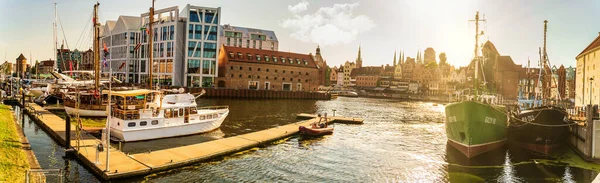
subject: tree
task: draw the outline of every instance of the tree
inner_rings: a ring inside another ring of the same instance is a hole
[[[447,58],[445,52],[443,52],[439,54],[440,64],[441,65],[446,65],[447,63],[446,64]]]

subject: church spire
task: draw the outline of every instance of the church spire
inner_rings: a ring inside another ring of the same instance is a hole
[[[361,50],[361,46],[359,44],[358,56],[356,60],[356,66],[357,68],[361,68],[362,66]]]
[[[318,45],[318,47],[316,49],[316,55],[320,55],[320,45]]]
[[[393,62],[393,66],[396,66],[396,57],[397,59],[396,54],[396,50],[394,50],[394,55]]]

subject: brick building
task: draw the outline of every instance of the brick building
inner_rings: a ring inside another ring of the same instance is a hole
[[[218,62],[218,67],[219,71],[217,81],[217,87],[224,88],[242,89],[263,90],[306,91],[316,91],[319,85],[319,71],[312,55],[304,54],[247,48],[222,46],[219,53]]]
[[[39,74],[48,74],[53,70],[54,66],[54,60],[45,60],[40,62],[39,63],[37,67],[38,67],[36,72]]]
[[[384,75],[385,69],[382,65],[382,67],[372,66],[364,66],[366,67],[357,68],[353,69],[350,74],[352,78],[355,78],[356,82],[356,87],[377,87],[379,79]]]

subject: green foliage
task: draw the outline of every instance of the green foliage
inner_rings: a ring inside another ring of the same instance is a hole
[[[435,62],[429,62],[431,63],[427,63],[425,66],[425,68],[429,69],[433,69],[437,68],[438,64]]]
[[[25,171],[29,169],[29,165],[25,153],[22,149],[22,147],[15,127],[13,115],[11,114],[10,107],[5,105],[0,104],[0,182],[24,182],[25,175]]]

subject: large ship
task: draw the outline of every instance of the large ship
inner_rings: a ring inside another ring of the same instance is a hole
[[[478,56],[479,46],[478,48],[479,28],[479,12],[477,12],[475,19],[476,26],[475,47],[475,57],[472,62],[474,73],[473,85],[474,95],[464,98],[460,101],[450,104],[445,107],[446,121],[445,125],[448,144],[457,149],[469,158],[474,157],[478,155],[492,150],[502,146],[507,142],[506,130],[508,119],[503,106],[494,104],[499,103],[499,97],[493,94],[481,95],[479,89],[480,85],[478,81],[479,76],[480,62],[483,59]]]
[[[551,96],[550,91],[554,81],[552,75],[546,51],[546,43],[547,21],[544,21],[544,43],[543,50],[540,48],[540,65],[543,67],[539,69],[538,79],[538,83],[542,83],[541,87],[542,89],[541,96],[536,96],[531,100],[533,105],[525,105],[524,110],[520,110],[511,117],[508,131],[511,143],[540,154],[547,155],[562,146],[565,142],[567,131],[567,126],[575,123],[569,121],[568,114],[563,108],[556,106],[548,105],[548,100]],[[556,95],[560,102],[560,93]]]

